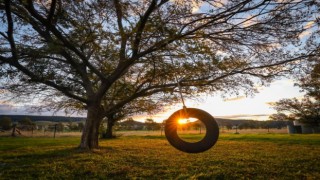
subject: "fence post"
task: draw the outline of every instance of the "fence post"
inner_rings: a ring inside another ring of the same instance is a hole
[[[17,136],[15,134],[16,128],[16,124],[13,124],[13,128],[11,136],[13,137]]]
[[[162,137],[163,128],[165,127],[162,126],[160,127],[161,135]]]
[[[57,124],[55,124],[54,129],[54,139],[56,135],[57,125]]]

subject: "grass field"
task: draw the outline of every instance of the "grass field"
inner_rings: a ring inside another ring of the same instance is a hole
[[[76,147],[79,143],[79,137],[61,137],[56,139],[45,137],[20,137],[16,138],[6,137],[0,137],[0,179],[320,179],[320,135],[257,134],[222,134],[214,147],[207,152],[196,154],[189,154],[178,151],[169,145],[164,136],[156,135],[140,136],[122,136],[116,139],[100,141],[101,148],[90,152],[79,151]],[[195,134],[184,138],[198,138]]]

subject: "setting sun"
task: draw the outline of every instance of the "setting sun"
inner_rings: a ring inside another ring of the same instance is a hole
[[[191,118],[182,118],[178,119],[178,124],[186,124],[192,122],[194,122],[198,120],[197,118],[193,118],[189,117]]]
[[[178,119],[178,124],[186,124],[190,122],[190,119],[186,119],[184,118],[182,119]]]

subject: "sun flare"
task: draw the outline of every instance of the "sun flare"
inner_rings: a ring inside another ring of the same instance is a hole
[[[185,124],[189,123],[191,121],[189,119],[181,118],[182,119],[178,119],[178,124],[182,125]]]

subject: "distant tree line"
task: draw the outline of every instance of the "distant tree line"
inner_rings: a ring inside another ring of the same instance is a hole
[[[0,129],[5,131],[8,130],[12,129],[13,126],[21,130],[31,131],[29,130],[42,130],[53,131],[55,128],[57,132],[68,131],[79,131],[81,132],[84,126],[84,123],[82,122],[71,122],[73,121],[65,122],[61,122],[55,123],[51,121],[51,124],[45,125],[38,125],[28,117],[25,117],[17,121],[12,121],[11,117],[5,116],[4,116],[0,118]]]
[[[44,116],[22,115],[0,115],[0,119],[1,119],[5,117],[10,118],[12,122],[18,122],[23,119],[25,118],[29,118],[30,120],[35,122],[39,121],[43,121],[60,122],[76,122],[83,121],[87,118],[83,117],[77,117],[59,116]]]
[[[0,120],[0,129],[4,130],[8,130],[11,129],[12,125],[12,121],[11,118],[7,117],[2,117]]]
[[[25,117],[20,120],[16,122],[12,121],[11,117],[5,116],[0,118],[0,129],[5,130],[10,130],[15,123],[19,129],[24,130],[38,129],[52,131],[56,128],[56,131],[60,132],[67,131],[77,131],[81,132],[84,126],[84,122],[71,122],[73,121],[52,123],[49,125],[36,125],[36,121],[32,121],[29,117]],[[216,119],[218,123],[221,128],[229,129],[233,129],[235,126],[240,129],[257,129],[278,128],[278,129],[286,127],[289,121],[283,120],[271,120],[265,121],[243,120],[236,120],[220,119]],[[149,118],[143,122],[135,121],[132,117],[122,121],[116,122],[113,128],[117,131],[121,131],[126,130],[126,131],[135,130],[148,130],[152,131],[161,130],[163,127],[164,123],[159,123]],[[198,121],[194,122],[190,122],[180,127],[184,130],[195,130],[200,128],[204,128],[203,124]],[[102,123],[100,129],[100,134],[105,134],[107,127],[107,123]]]
[[[267,128],[277,129],[286,128],[287,124],[288,126],[289,121],[273,120],[264,121],[250,120],[225,120],[217,119],[217,121],[220,127],[225,128],[229,130],[235,128],[235,127],[239,129],[269,129]]]
[[[10,130],[13,126],[14,124],[18,126],[20,127],[18,128],[25,130],[29,130],[35,128],[35,123],[31,121],[31,119],[27,117],[24,118],[20,120],[16,123],[13,123],[12,119],[9,117],[5,117],[7,116],[0,118],[0,128],[3,130]]]
[[[69,122],[65,123],[59,122],[56,124],[49,125],[43,130],[54,131],[55,127],[56,129],[56,131],[59,132],[82,132],[84,125],[84,123],[82,122],[75,122],[77,123]]]
[[[279,129],[286,128],[289,122],[290,121],[274,120],[263,121],[251,120],[238,120],[220,119],[216,119],[220,127],[226,129],[230,130],[234,128],[243,129]],[[116,122],[113,126],[114,131],[138,131],[142,130],[153,131],[157,131],[161,130],[164,126],[164,122],[159,123],[149,118],[142,122],[136,121],[132,118],[128,118],[128,119],[121,121]],[[194,122],[190,122],[179,126],[179,130],[194,130],[205,129],[205,127],[199,120]],[[107,122],[101,124],[99,131],[100,131],[100,136],[104,138],[111,138],[108,136],[106,136]],[[112,137],[115,138],[114,134]]]
[[[131,118],[124,119],[126,120],[116,122],[113,127],[114,130],[123,131],[123,130],[127,131],[134,130],[160,130],[162,125],[162,123],[158,123],[154,121],[155,120],[149,118],[144,121],[146,122],[142,122],[136,121],[132,118]],[[106,123],[102,123],[102,129],[106,129],[107,128],[105,124]]]

